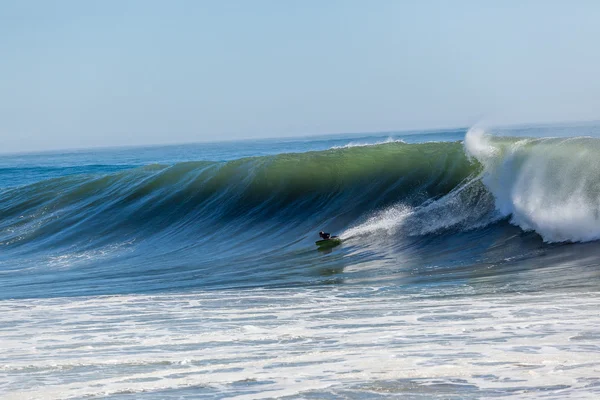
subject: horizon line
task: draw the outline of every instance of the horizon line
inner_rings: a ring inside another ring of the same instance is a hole
[[[23,155],[31,155],[66,152],[80,152],[94,150],[137,149],[160,147],[173,147],[187,145],[210,144],[253,141],[270,140],[278,140],[312,138],[324,138],[333,136],[350,135],[401,134],[409,135],[412,134],[441,132],[462,129],[470,129],[479,125],[490,128],[526,128],[550,126],[565,126],[581,124],[585,125],[589,124],[600,123],[600,119],[593,120],[575,120],[555,122],[531,122],[500,124],[495,124],[475,123],[470,125],[447,127],[418,128],[393,130],[371,131],[355,131],[303,134],[287,136],[276,136],[246,137],[227,139],[189,141],[170,143],[155,143],[123,145],[95,145],[79,147],[75,147],[53,148],[45,150],[28,150],[6,151],[0,150],[0,156]]]

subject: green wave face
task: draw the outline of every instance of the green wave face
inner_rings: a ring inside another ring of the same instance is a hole
[[[121,232],[143,232],[147,235],[163,233],[173,227],[194,223],[195,228],[219,226],[234,219],[241,225],[278,218],[323,219],[345,213],[355,218],[399,201],[420,202],[446,194],[479,169],[478,165],[471,163],[465,155],[460,142],[415,144],[395,143],[312,152],[248,158],[227,162],[187,162],[168,166],[154,165],[101,176],[75,176],[60,178],[6,191],[0,194],[2,242],[16,244],[57,235],[64,241],[79,240],[87,234],[117,235]],[[9,232],[24,231],[26,235],[13,235]]]
[[[210,188],[216,191],[220,189],[234,185],[243,187],[249,197],[259,200],[270,198],[274,195],[284,196],[289,199],[315,195],[332,195],[354,190],[363,191],[367,188],[376,188],[382,191],[398,186],[408,194],[417,187],[438,195],[447,192],[477,169],[466,159],[460,143],[434,143],[410,145],[399,142],[379,145],[296,154],[285,154],[274,156],[238,160],[224,164],[210,180]],[[379,193],[370,193],[375,198]],[[404,194],[395,191],[400,197]]]

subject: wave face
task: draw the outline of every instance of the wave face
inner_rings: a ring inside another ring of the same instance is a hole
[[[236,227],[284,218],[288,220],[321,215],[333,216],[347,214],[357,216],[400,200],[413,202],[445,195],[476,170],[464,155],[460,143],[410,145],[394,143],[384,145],[241,159],[228,162],[186,162],[170,166],[152,165],[101,176],[85,175],[63,177],[4,191],[1,195],[2,244],[7,250],[24,246],[51,247],[122,235],[133,230],[139,235],[174,235],[187,230],[220,235],[219,230],[235,221]]]
[[[301,285],[372,282],[382,280],[403,282],[406,288],[471,281],[502,281],[508,272],[526,275],[542,264],[535,261],[544,254],[546,266],[580,265],[582,251],[589,259],[597,259],[596,244],[565,248],[551,243],[593,241],[600,238],[600,162],[600,140],[592,138],[538,139],[488,135],[479,129],[467,131],[464,141],[408,143],[396,137],[365,144],[360,138],[345,145],[336,143],[326,150],[238,158],[227,161],[199,161],[134,165],[93,163],[81,171],[70,165],[35,183],[5,186],[0,192],[0,266],[5,298],[38,297],[166,291],[200,288],[286,287]],[[315,250],[316,232],[323,229],[343,236],[344,244],[327,255]],[[556,284],[551,274],[544,284]]]

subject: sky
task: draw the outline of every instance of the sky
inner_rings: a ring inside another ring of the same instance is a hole
[[[293,1],[261,0],[188,1],[116,0],[90,1],[0,0],[0,152],[107,146],[178,143],[350,132],[400,131],[410,129],[465,127],[480,123],[509,124],[600,119],[600,1],[490,1],[313,0]]]

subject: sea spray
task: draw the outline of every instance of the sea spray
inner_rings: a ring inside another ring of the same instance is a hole
[[[427,201],[421,205],[413,207],[400,203],[375,213],[363,222],[343,232],[342,237],[348,237],[361,236],[374,234],[415,236],[439,233],[449,230],[464,231],[480,228],[502,219],[502,215],[494,209],[494,199],[477,178],[466,179],[466,180],[454,190],[441,198]]]

